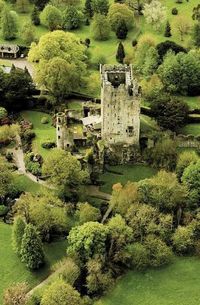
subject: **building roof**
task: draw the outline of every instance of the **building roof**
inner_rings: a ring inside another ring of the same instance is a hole
[[[6,53],[15,54],[19,51],[19,47],[18,45],[8,44],[0,44],[0,52]]]
[[[84,126],[97,124],[101,123],[102,119],[101,116],[96,115],[96,116],[94,115],[92,115],[81,119],[83,123]]]

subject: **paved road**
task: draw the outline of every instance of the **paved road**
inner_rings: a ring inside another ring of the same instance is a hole
[[[29,72],[32,77],[34,76],[34,69],[32,64],[27,61],[27,59],[14,59],[9,61],[11,62],[9,63],[13,64],[17,67],[23,69],[24,69],[26,66]]]

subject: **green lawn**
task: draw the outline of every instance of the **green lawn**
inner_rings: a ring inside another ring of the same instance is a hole
[[[156,170],[148,166],[144,165],[120,165],[118,166],[111,166],[108,168],[115,171],[118,173],[122,173],[122,175],[109,172],[105,172],[100,176],[100,180],[104,183],[100,188],[100,190],[107,193],[111,193],[113,184],[120,182],[124,185],[125,184],[129,181],[137,181],[142,180],[146,178],[149,178],[156,174]]]
[[[31,180],[27,177],[25,175],[21,175],[18,174],[14,175],[14,181],[16,186],[20,191],[34,193],[40,193],[45,187]]]
[[[188,105],[190,109],[200,109],[200,96],[195,96],[197,97],[183,97],[183,99]]]
[[[52,125],[52,120],[50,115],[42,112],[34,111],[22,111],[21,114],[23,118],[28,120],[33,123],[33,131],[35,132],[36,136],[32,143],[33,143],[32,147],[34,152],[37,153],[41,154],[44,158],[50,154],[51,150],[46,149],[42,148],[41,144],[47,141],[51,141],[55,142],[56,140],[56,130]],[[41,122],[41,118],[45,116],[45,117],[48,117],[50,123],[46,124],[42,124]]]
[[[152,270],[147,270],[146,272],[142,273],[131,271],[129,272],[123,277],[118,282],[111,292],[100,300],[95,303],[95,305],[200,305],[200,259],[194,258],[176,258],[174,263],[165,268]]]
[[[181,129],[181,133],[187,135],[189,135],[200,136],[200,124],[196,123],[192,124],[188,124]]]
[[[65,255],[66,247],[66,241],[55,242],[50,244],[45,244],[44,248],[46,257],[46,265],[40,270],[36,272],[31,272],[27,270],[25,266],[21,263],[19,259],[15,254],[12,249],[11,242],[11,234],[12,226],[4,224],[5,223],[0,222],[0,271],[1,269],[0,275],[0,304],[2,304],[2,298],[3,290],[13,284],[13,283],[25,281],[29,284],[31,288],[35,286],[48,276],[50,272],[50,266],[54,264],[55,262],[59,260]]]
[[[146,115],[140,115],[140,120],[141,118],[140,122],[141,126],[140,129],[142,134],[146,134],[147,133],[150,131],[155,130],[159,130],[159,126],[157,124],[155,120],[150,117]]]

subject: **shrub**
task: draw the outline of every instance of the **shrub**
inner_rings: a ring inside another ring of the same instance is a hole
[[[192,228],[188,226],[188,227],[179,226],[175,232],[172,239],[173,243],[173,246],[176,252],[180,254],[187,254],[192,252],[193,250],[194,244],[193,237],[193,233]]]
[[[139,42],[135,39],[133,40],[132,41],[132,45],[134,48],[137,44]]]
[[[135,243],[127,246],[126,250],[128,254],[128,260],[131,266],[138,270],[143,270],[149,265],[148,252],[145,246],[140,243]]]
[[[173,16],[174,15],[178,15],[178,9],[177,8],[173,8],[171,12]]]
[[[36,135],[35,132],[31,131],[33,130],[28,129],[26,130],[25,130],[22,136],[22,138],[26,141],[24,142],[30,143],[33,138],[35,138]]]
[[[6,215],[9,209],[7,209],[9,208],[3,205],[0,205],[0,216],[2,216]]]
[[[50,142],[45,142],[41,144],[42,147],[46,149],[50,149],[56,147],[56,146],[55,142],[52,142],[48,141]]]
[[[44,116],[43,118],[42,116],[41,122],[42,124],[46,124],[50,122],[49,121],[48,117]]]

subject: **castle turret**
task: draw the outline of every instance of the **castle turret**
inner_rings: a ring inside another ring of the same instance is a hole
[[[57,115],[56,122],[56,131],[57,143],[57,147],[63,149],[64,149],[64,142],[65,134],[66,124],[67,126],[66,121],[66,117],[65,113],[61,113],[60,111]]]
[[[101,135],[103,140],[105,140],[107,144],[138,145],[139,145],[140,123],[140,98],[138,85],[136,81],[133,77],[132,66],[123,65],[113,66],[109,65],[101,66],[101,105],[102,127]]]

